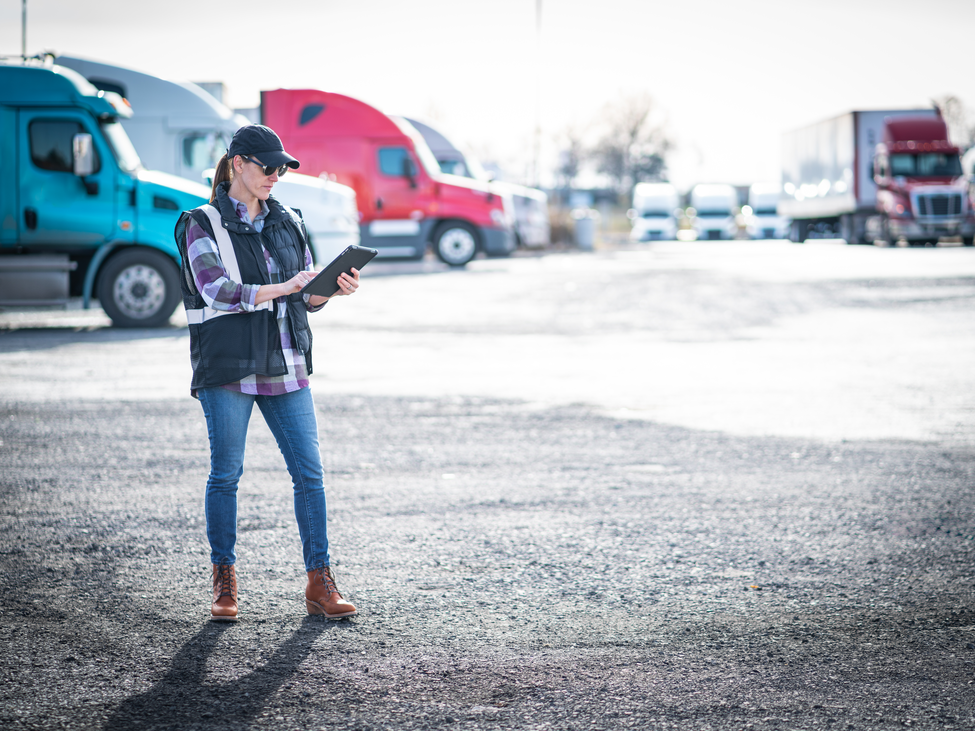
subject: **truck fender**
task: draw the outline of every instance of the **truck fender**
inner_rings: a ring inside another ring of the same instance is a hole
[[[114,249],[129,242],[115,241],[110,241],[100,246],[93,257],[87,269],[83,286],[83,309],[90,309],[90,303],[97,275],[104,262]]]

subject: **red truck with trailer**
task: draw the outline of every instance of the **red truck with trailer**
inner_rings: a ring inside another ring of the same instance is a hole
[[[261,92],[261,122],[278,132],[287,150],[301,161],[302,171],[312,175],[324,174],[354,189],[359,204],[361,244],[378,250],[383,257],[422,258],[429,243],[442,261],[453,266],[464,266],[481,250],[489,255],[507,255],[514,250],[513,214],[504,194],[490,183],[442,174],[437,162],[419,133],[406,120],[390,117],[366,103],[344,95],[309,89],[281,89]]]
[[[970,246],[975,228],[972,203],[962,174],[958,149],[949,143],[945,123],[936,109],[855,111],[785,134],[782,146],[782,193],[777,212],[790,220],[790,240],[797,242],[819,237],[839,237],[851,244],[871,244],[878,240],[893,242],[903,239],[912,244],[935,243],[942,237],[959,237]]]

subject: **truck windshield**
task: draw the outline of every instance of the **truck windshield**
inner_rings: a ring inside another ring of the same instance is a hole
[[[891,175],[909,177],[954,177],[962,174],[961,164],[958,155],[939,153],[924,153],[920,154],[891,154],[890,159]]]
[[[117,120],[101,122],[101,128],[113,151],[119,166],[123,171],[131,173],[136,171],[142,167],[142,163],[135,149],[126,133]]]
[[[188,134],[182,141],[183,163],[192,169],[202,171],[209,168],[215,168],[220,159],[229,146],[230,140],[223,132],[196,132]]]
[[[670,213],[666,211],[649,210],[645,210],[640,214],[644,218],[668,218],[670,215]]]

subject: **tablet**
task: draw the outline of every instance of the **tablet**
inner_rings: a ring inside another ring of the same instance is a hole
[[[326,297],[330,297],[340,290],[337,280],[341,273],[345,272],[351,276],[351,269],[355,268],[360,271],[373,258],[378,254],[377,250],[355,245],[351,245],[342,252],[302,289],[300,293]]]

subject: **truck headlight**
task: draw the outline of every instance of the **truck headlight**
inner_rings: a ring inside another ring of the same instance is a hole
[[[499,227],[506,227],[506,219],[505,215],[503,211],[495,208],[491,210],[490,217],[493,223]]]
[[[890,212],[890,216],[894,218],[905,219],[911,219],[912,215],[911,210],[901,203],[897,203]]]

